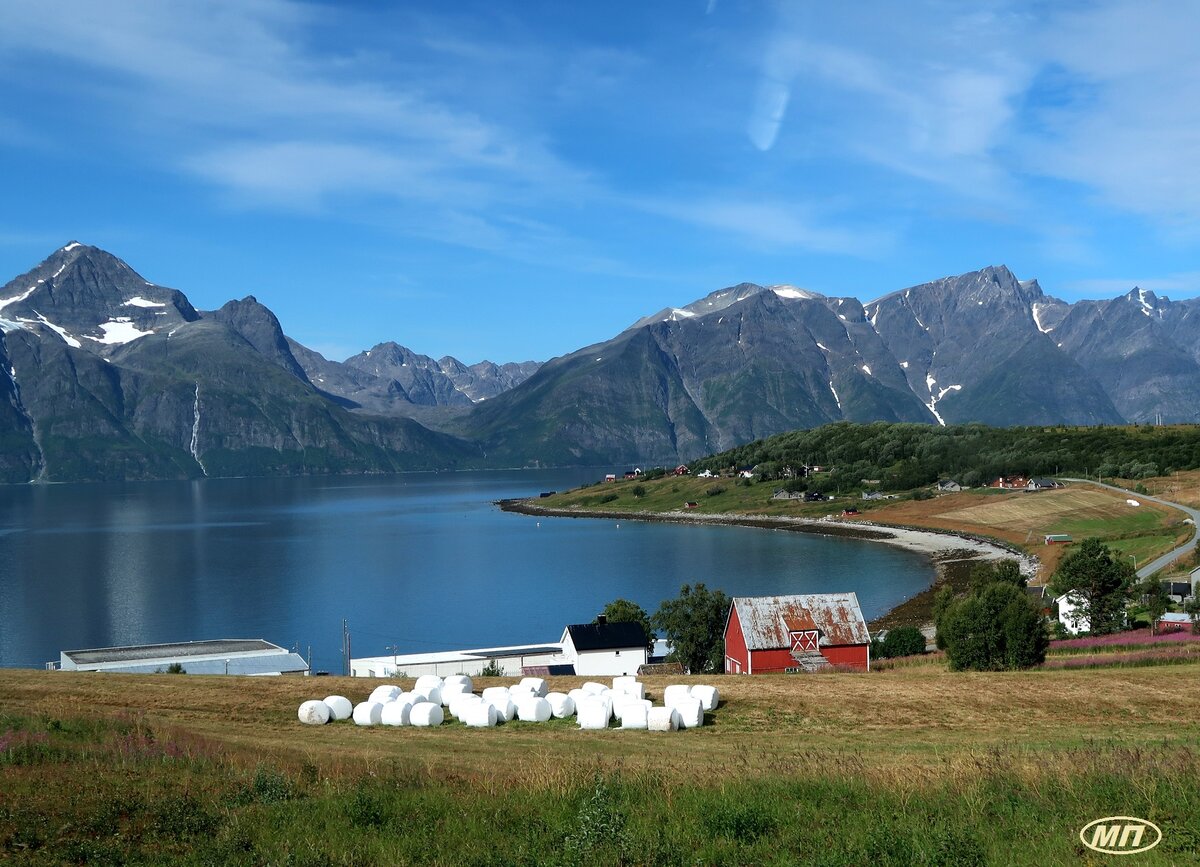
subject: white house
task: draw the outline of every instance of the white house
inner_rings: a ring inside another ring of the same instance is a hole
[[[581,676],[602,676],[637,675],[640,666],[647,664],[647,636],[639,623],[607,623],[602,616],[599,623],[567,625],[561,638],[562,654],[565,661],[574,666],[575,674]]]
[[[1055,603],[1058,609],[1058,618],[1068,632],[1075,634],[1090,631],[1090,621],[1087,615],[1081,610],[1082,600],[1075,591],[1071,591],[1056,598]]]
[[[443,676],[458,674],[480,676],[485,668],[498,668],[504,676],[521,676],[526,669],[537,668],[548,669],[565,664],[561,645],[553,643],[519,645],[356,658],[351,659],[351,677],[417,677],[428,674]]]

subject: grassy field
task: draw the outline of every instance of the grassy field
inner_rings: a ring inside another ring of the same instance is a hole
[[[1137,864],[1200,863],[1200,663],[1103,670],[1040,671],[1005,674],[950,674],[936,660],[880,673],[714,679],[724,700],[705,728],[668,735],[626,731],[584,732],[568,722],[473,731],[451,722],[435,730],[300,726],[294,715],[300,700],[337,691],[360,700],[376,683],[343,679],[243,679],[218,677],[83,675],[21,671],[0,671],[0,857],[17,863],[534,864],[1027,864],[1094,863],[1075,835],[1090,820],[1116,814],[1143,816],[1162,826],[1166,840]],[[652,696],[659,698],[666,680],[647,678]],[[554,678],[553,688],[568,689],[582,679]]]
[[[1189,538],[1193,528],[1183,523],[1183,513],[1150,502],[1131,508],[1122,494],[1082,484],[1037,494],[979,489],[918,500],[906,497],[897,500],[871,501],[845,497],[828,502],[773,501],[771,483],[744,485],[733,479],[702,479],[691,477],[670,477],[651,481],[626,480],[589,486],[535,501],[536,506],[562,510],[617,514],[686,511],[685,502],[696,502],[695,513],[757,517],[784,516],[926,528],[993,538],[1035,554],[1042,564],[1041,575],[1047,579],[1068,547],[1043,545],[1045,534],[1068,533],[1078,539],[1094,535],[1123,555],[1132,555],[1140,566]],[[861,514],[843,519],[842,511],[851,506]],[[636,497],[635,488],[645,492]]]

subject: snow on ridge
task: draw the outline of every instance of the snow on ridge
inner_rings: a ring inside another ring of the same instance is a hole
[[[99,338],[87,336],[87,339],[106,345],[120,345],[128,343],[140,338],[154,333],[153,329],[146,331],[141,331],[126,317],[119,317],[99,325],[105,336]]]
[[[781,284],[769,287],[771,291],[781,298],[796,300],[801,299],[812,299],[818,297],[816,294],[804,289],[794,286],[786,284]]]
[[[83,245],[78,242],[72,242],[61,249],[61,252],[67,252],[77,247],[81,247]]]
[[[49,328],[56,333],[70,346],[74,348],[81,348],[82,346],[78,339],[69,334],[65,329],[51,322],[42,314],[35,310],[34,312],[38,318],[37,322]],[[32,323],[34,320],[21,320]]]
[[[143,308],[160,308],[168,306],[165,303],[155,302],[145,299],[139,296],[135,296],[123,302],[121,306],[131,306]]]
[[[861,364],[861,369],[868,375],[873,375],[869,365],[865,364]]]
[[[38,287],[36,283],[24,292],[11,298],[5,299],[0,299],[0,311],[12,304],[26,300],[35,290]]]
[[[830,390],[835,399],[839,410],[843,408],[840,402],[840,399],[834,387],[832,380],[829,380],[829,386]]]
[[[827,352],[830,351],[828,348],[821,343],[817,342],[817,346],[822,350]]]
[[[946,394],[952,391],[961,391],[962,385],[952,385],[939,389],[936,395],[934,393],[934,387],[937,381],[930,373],[927,373],[926,384],[929,390],[930,398],[929,402],[925,404],[937,421],[940,426],[947,426],[941,415],[936,411],[936,406]]]
[[[7,319],[0,318],[0,332],[7,333],[17,330],[27,330],[25,325],[19,322]]]
[[[665,322],[674,321],[680,321],[684,319],[696,317],[695,313],[682,308],[671,308],[670,314],[661,321]]]
[[[899,363],[901,367],[907,369],[909,365],[909,361],[901,361]]]

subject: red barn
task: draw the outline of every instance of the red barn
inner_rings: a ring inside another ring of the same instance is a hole
[[[725,674],[776,673],[790,671],[813,671],[832,665],[868,670],[870,637],[855,592],[845,593],[733,598],[725,630]]]

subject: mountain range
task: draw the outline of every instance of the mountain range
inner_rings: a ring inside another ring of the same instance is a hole
[[[338,363],[287,337],[274,314],[251,295],[211,311],[196,310],[181,291],[151,283],[109,252],[72,241],[0,292],[0,482],[128,479],[486,467],[674,463],[785,431],[843,420],[1085,425],[1200,420],[1200,300],[1173,301],[1137,287],[1114,299],[1068,304],[999,265],[893,292],[866,304],[787,285],[740,284],[643,318],[613,338],[546,362],[465,364],[451,357],[430,358],[388,341]]]

